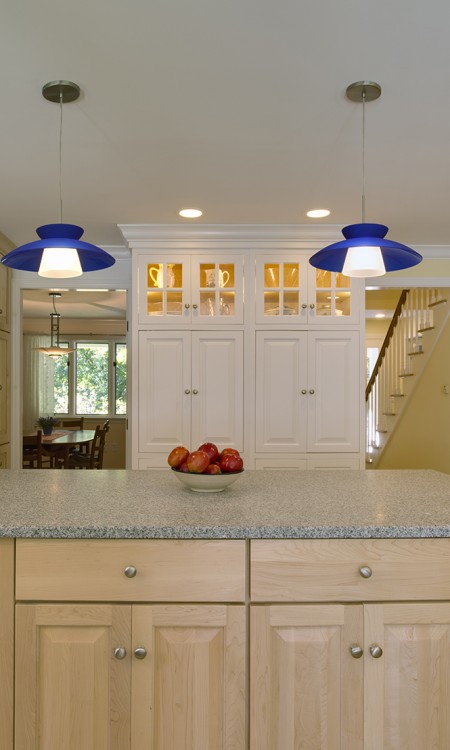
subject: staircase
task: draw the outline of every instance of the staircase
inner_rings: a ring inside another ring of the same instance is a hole
[[[368,468],[375,468],[384,448],[390,440],[423,371],[430,358],[436,343],[450,313],[450,289],[427,289],[403,290],[372,374],[366,387],[366,463]]]

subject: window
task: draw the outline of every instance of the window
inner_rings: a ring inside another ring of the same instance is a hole
[[[71,355],[59,357],[55,364],[55,414],[98,415],[126,415],[127,367],[127,344],[116,340],[104,341],[96,341],[74,340],[60,343],[60,347],[69,346],[76,350]]]

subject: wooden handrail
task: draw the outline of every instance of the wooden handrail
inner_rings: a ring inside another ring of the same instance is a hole
[[[404,289],[401,294],[390,324],[381,348],[372,373],[366,387],[365,396],[366,401],[367,401],[371,392],[388,346],[402,311],[404,305],[409,293],[410,289]]]

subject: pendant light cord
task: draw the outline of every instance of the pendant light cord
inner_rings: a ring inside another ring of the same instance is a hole
[[[362,159],[362,223],[365,223],[365,158],[365,108],[366,94],[363,88],[362,95]]]
[[[63,113],[63,93],[64,92],[60,91],[60,124],[59,147],[59,223],[62,224],[62,135]]]

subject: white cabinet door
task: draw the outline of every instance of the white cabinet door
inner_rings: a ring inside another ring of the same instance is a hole
[[[10,418],[9,403],[9,376],[10,358],[9,354],[10,350],[10,334],[0,330],[0,445],[9,441],[9,422]]]
[[[272,332],[258,331],[256,335],[256,451],[293,453],[306,451],[306,425],[308,400],[307,387],[307,332],[289,331]]]
[[[174,446],[183,444],[189,447],[190,435],[191,389],[191,341],[189,332],[141,331],[139,337],[139,452],[164,451],[169,452]]]
[[[191,288],[192,320],[193,324],[210,325],[243,324],[243,256],[223,255],[217,257],[204,255],[191,257]]]
[[[360,382],[359,365],[359,333],[355,331],[333,331],[329,332],[308,332],[308,430],[307,451],[312,452],[357,452],[359,448]]]
[[[9,310],[9,290],[10,270],[4,265],[0,264],[0,330],[10,331]],[[2,257],[2,253],[0,253],[0,258]]]
[[[211,332],[192,332],[192,448],[205,441],[211,441],[222,447],[231,447],[243,451],[243,332],[224,332],[217,331]]]

